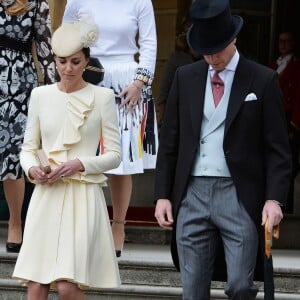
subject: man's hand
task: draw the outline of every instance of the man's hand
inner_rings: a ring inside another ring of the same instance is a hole
[[[279,224],[282,218],[283,218],[283,214],[280,206],[272,200],[267,200],[265,203],[262,213],[262,225],[264,226],[266,222],[267,218],[268,220],[268,231],[271,232],[274,226]]]
[[[159,199],[157,202],[155,212],[155,216],[158,222],[161,227],[168,230],[172,230],[173,220],[172,211],[172,207],[171,202],[167,199]]]

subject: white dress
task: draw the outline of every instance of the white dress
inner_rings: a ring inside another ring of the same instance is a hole
[[[141,173],[146,169],[155,169],[158,142],[156,116],[151,86],[153,80],[156,58],[157,45],[154,13],[151,0],[91,0],[87,1],[77,0],[68,0],[62,22],[80,21],[95,22],[99,28],[99,38],[91,48],[91,55],[99,58],[105,70],[104,79],[99,85],[113,89],[116,96],[123,88],[127,86],[135,79],[140,79],[146,83],[141,93],[141,104],[131,113],[125,115],[126,106],[121,109],[117,108],[122,101],[117,95],[115,99],[116,110],[118,111],[119,129],[121,137],[122,151],[122,161],[119,167],[107,172],[114,174],[130,174]],[[137,53],[139,57],[137,63],[134,57]],[[138,32],[138,47],[135,41]]]
[[[91,85],[70,94],[62,92],[54,84],[35,88],[32,93],[29,108],[28,121],[21,153],[21,163],[27,176],[30,167],[38,165],[36,150],[41,147],[40,139],[53,169],[63,162],[77,158],[81,161],[85,168],[85,172],[79,172],[48,185],[36,184],[28,209],[22,246],[14,270],[13,277],[24,282],[32,281],[47,284],[55,285],[55,281],[62,279],[77,283],[82,289],[89,286],[100,288],[115,287],[120,285],[120,280],[107,210],[102,188],[106,183],[106,178],[103,174],[106,170],[117,166],[120,162],[120,147],[116,113],[113,103],[114,96],[111,90]],[[105,139],[105,153],[101,156],[96,156],[99,136]]]

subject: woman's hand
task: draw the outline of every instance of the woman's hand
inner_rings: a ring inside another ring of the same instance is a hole
[[[136,79],[133,83],[123,89],[121,93],[118,96],[122,98],[123,96],[124,98],[119,108],[121,108],[127,104],[128,104],[128,106],[126,110],[126,115],[128,112],[132,112],[136,105],[139,105],[141,97],[141,91],[143,87],[144,82],[137,80]]]
[[[48,177],[46,173],[39,167],[38,166],[34,166],[30,168],[28,172],[29,177],[34,180],[43,185],[48,183]]]
[[[66,177],[70,176],[78,172],[80,172],[84,171],[84,167],[79,159],[74,159],[61,164],[54,170],[48,174],[48,179],[49,183],[55,182],[57,180]]]

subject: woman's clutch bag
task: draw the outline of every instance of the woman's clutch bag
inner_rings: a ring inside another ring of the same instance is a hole
[[[38,151],[37,149],[37,154],[40,164],[41,169],[47,174],[51,172],[51,169],[50,164],[46,155],[43,149],[39,149]]]

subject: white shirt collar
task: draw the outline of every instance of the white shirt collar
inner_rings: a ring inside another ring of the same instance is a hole
[[[281,74],[286,67],[290,60],[292,59],[293,55],[294,54],[289,54],[283,57],[281,55],[277,60],[277,66],[278,64],[277,70],[276,70],[278,74]]]

